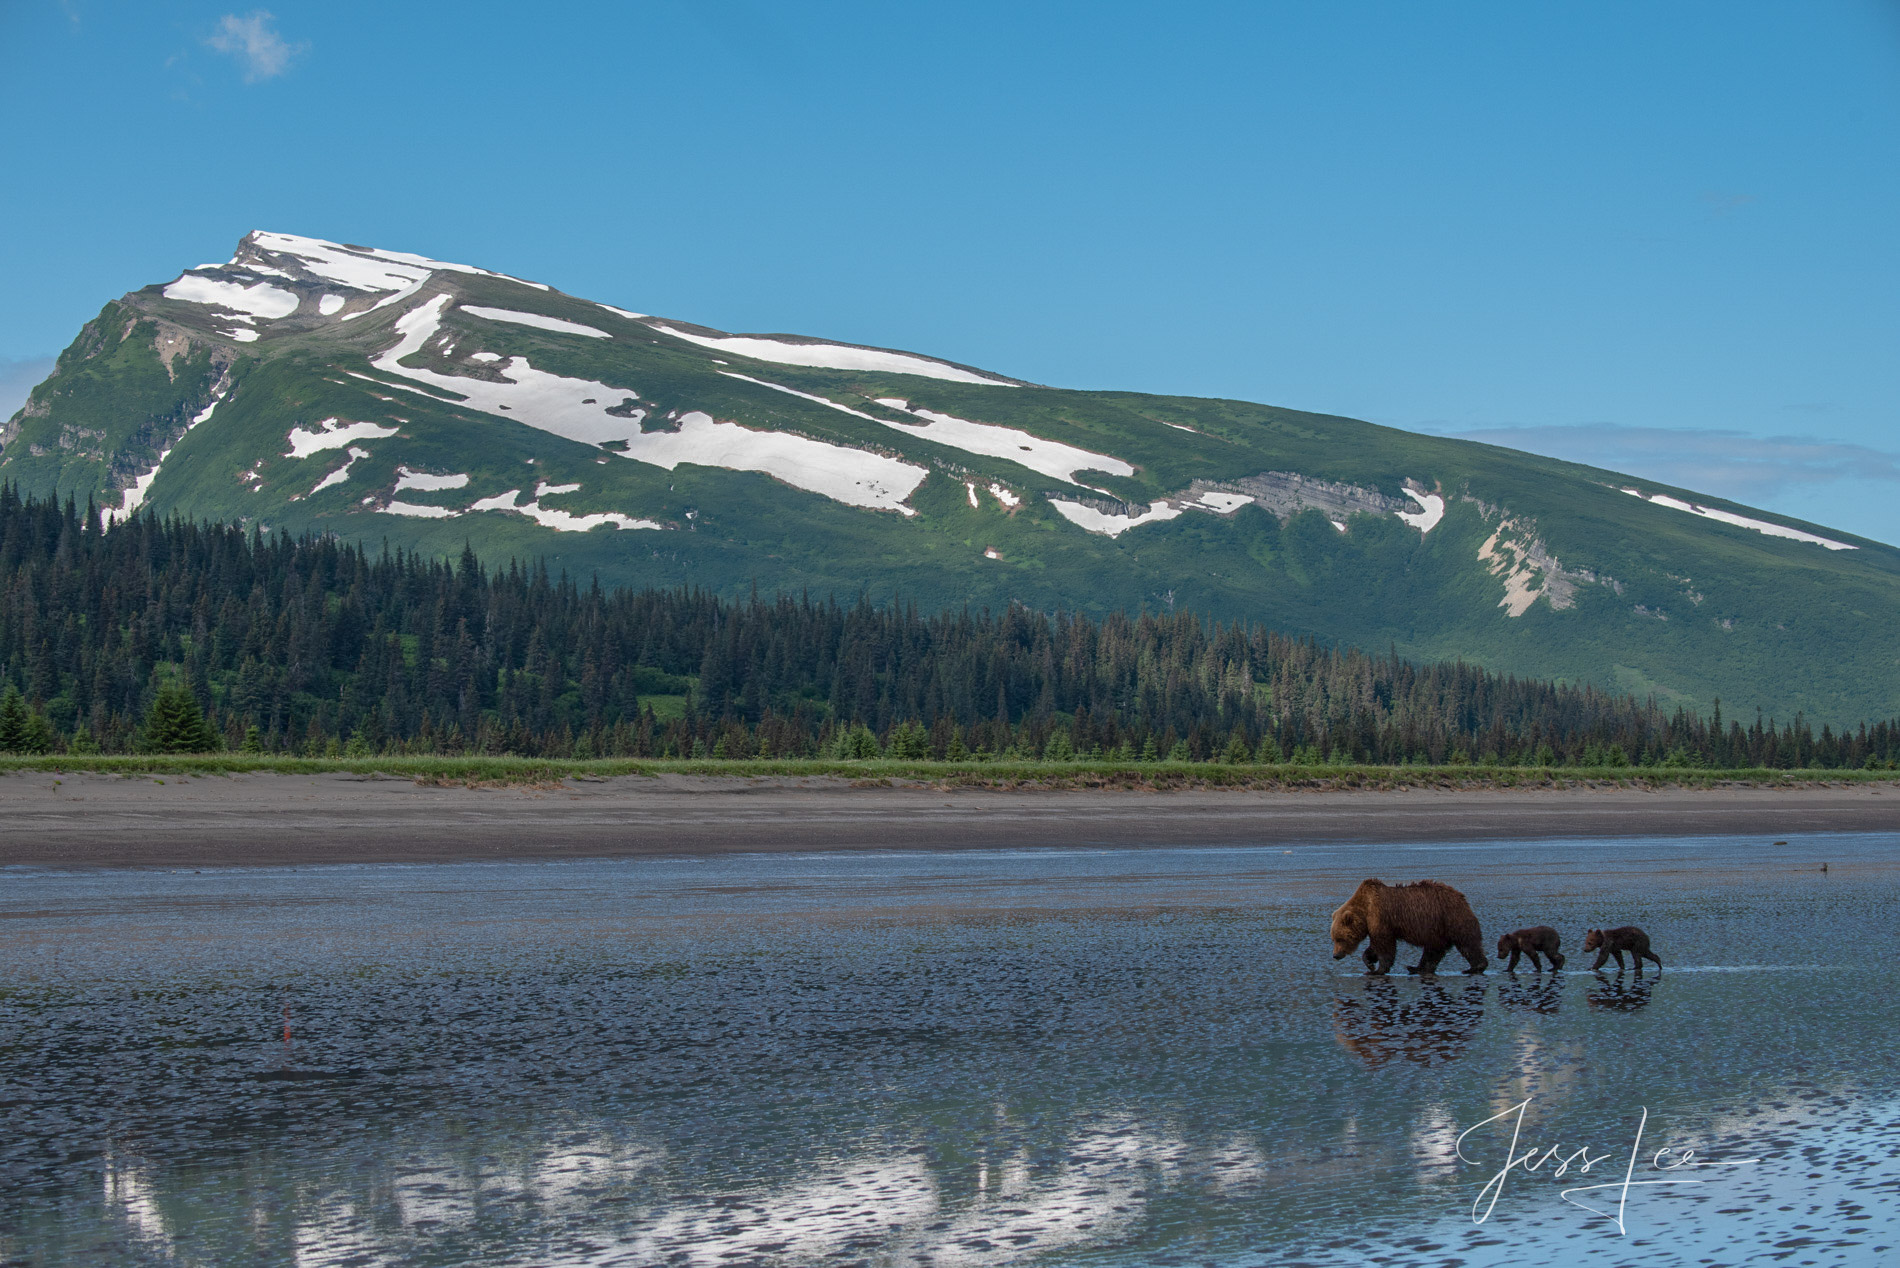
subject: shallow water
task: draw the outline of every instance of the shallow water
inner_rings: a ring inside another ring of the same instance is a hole
[[[1900,1083],[1893,934],[1900,856],[1891,836],[1829,836],[1780,845],[1720,839],[1157,851],[722,856],[704,859],[169,872],[0,872],[0,1260],[25,1263],[582,1264],[1134,1264],[1879,1263],[1900,1254]],[[1489,932],[1547,922],[1565,933],[1566,972],[1368,979],[1329,957],[1328,913],[1363,876],[1440,878],[1465,889]],[[1666,969],[1592,974],[1579,942],[1587,924],[1644,925]],[[1540,1166],[1510,1171],[1487,1209],[1522,1104],[1517,1150]]]

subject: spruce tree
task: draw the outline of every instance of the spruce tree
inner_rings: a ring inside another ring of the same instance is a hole
[[[928,734],[920,722],[908,721],[893,730],[887,750],[887,756],[903,760],[921,760],[929,756]]]
[[[0,700],[0,751],[13,752],[24,752],[28,741],[29,725],[29,713],[17,687],[9,685]]]
[[[36,754],[52,753],[57,743],[57,735],[49,721],[40,710],[34,709],[29,714],[24,738],[21,747],[21,751]]]
[[[186,686],[173,682],[160,688],[146,716],[144,727],[144,746],[147,752],[164,753],[210,752],[220,747],[218,737],[207,723],[197,700]]]

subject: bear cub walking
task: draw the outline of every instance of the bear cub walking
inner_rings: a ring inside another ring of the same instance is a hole
[[[1528,956],[1534,970],[1541,972],[1543,967],[1539,954],[1549,959],[1553,971],[1562,970],[1566,959],[1560,952],[1560,936],[1557,930],[1548,926],[1534,926],[1501,935],[1497,945],[1497,956],[1501,960],[1508,956],[1507,971],[1515,972],[1521,956]]]
[[[1639,927],[1627,926],[1608,930],[1591,929],[1586,932],[1583,948],[1586,952],[1597,949],[1598,954],[1592,968],[1599,971],[1613,955],[1620,971],[1624,966],[1623,956],[1626,951],[1630,953],[1635,967],[1640,973],[1644,959],[1652,961],[1661,969],[1663,961],[1651,951],[1649,936]]]

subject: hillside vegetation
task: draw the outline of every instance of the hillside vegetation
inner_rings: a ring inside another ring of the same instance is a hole
[[[0,491],[0,749],[81,754],[224,748],[261,755],[505,754],[528,757],[1204,762],[1237,764],[1785,768],[1886,767],[1900,752],[1900,726],[1886,720],[1849,729],[1700,716],[1632,697],[1508,676],[1458,662],[1419,664],[1188,614],[1092,617],[1010,608],[922,613],[915,606],[784,596],[728,601],[697,590],[610,590],[512,564],[492,574],[467,550],[453,566],[426,556],[140,514],[106,531],[71,500],[59,505]]]
[[[483,561],[625,589],[679,590],[739,602],[754,592],[915,602],[921,610],[1059,611],[1090,617],[1089,629],[1166,628],[1169,612],[1427,663],[1454,661],[1710,714],[1718,697],[1734,710],[1847,725],[1900,712],[1900,552],[1880,544],[1655,483],[1497,448],[1239,401],[1052,389],[924,357],[786,336],[739,336],[627,312],[477,269],[282,235],[252,234],[233,259],[108,303],[5,430],[0,475],[26,494],[89,502],[110,518],[144,509],[293,536],[312,533],[449,562],[470,545]],[[459,709],[431,724],[478,726]]]

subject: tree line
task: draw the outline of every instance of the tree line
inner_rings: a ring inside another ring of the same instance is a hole
[[[1893,765],[1900,752],[1900,722],[1815,731],[1805,719],[1729,721],[1597,689],[1500,675],[1460,661],[1425,664],[1183,614],[1087,616],[1026,610],[918,612],[913,606],[785,595],[728,602],[702,590],[608,590],[514,562],[490,571],[466,547],[457,561],[145,514],[103,530],[92,508],[24,497],[0,486],[0,747],[11,751],[134,752],[224,748],[295,755],[496,754],[555,757],[849,757],[1272,761],[1330,763],[1833,768]]]

